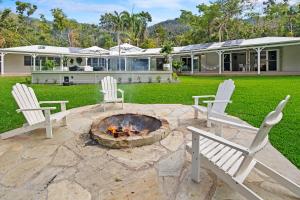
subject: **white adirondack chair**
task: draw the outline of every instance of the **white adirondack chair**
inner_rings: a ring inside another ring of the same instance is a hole
[[[197,119],[198,117],[198,111],[207,115],[207,126],[210,127],[211,125],[209,118],[209,117],[214,116],[223,115],[225,114],[225,110],[228,104],[233,102],[230,100],[232,95],[235,88],[234,81],[230,79],[225,81],[219,85],[218,90],[216,95],[215,95],[193,96],[194,100],[194,106],[193,104],[194,112],[194,118]],[[207,107],[199,105],[199,99],[206,99],[209,98],[214,98],[214,100],[209,100],[201,101],[206,104],[207,104]]]
[[[236,144],[214,134],[192,127],[187,127],[192,133],[192,142],[187,145],[187,150],[192,156],[192,179],[196,182],[200,182],[199,170],[200,172],[200,163],[204,165],[235,190],[250,200],[262,200],[262,198],[243,184],[244,181],[254,167],[266,174],[270,176],[277,181],[300,197],[300,186],[288,179],[254,158],[255,154],[264,148],[268,141],[268,134],[270,130],[275,124],[279,123],[283,116],[282,111],[286,104],[289,98],[287,95],[286,99],[280,102],[276,109],[268,114],[260,127],[257,131],[256,136],[249,148]],[[240,128],[244,128],[244,125],[223,121],[224,124],[232,125]],[[245,126],[245,130],[250,127]]]
[[[66,125],[66,116],[68,115],[69,111],[66,110],[66,104],[69,101],[42,101],[38,102],[37,98],[32,88],[25,86],[27,85],[17,83],[17,84],[13,86],[12,94],[19,107],[17,111],[18,113],[22,112],[27,122],[22,128],[19,128],[0,134],[1,139],[4,139],[18,135],[37,129],[42,128],[46,128],[46,134],[47,138],[53,138],[52,131],[52,123],[59,120],[62,120],[63,125]],[[55,104],[58,103],[61,105],[61,112],[53,114],[49,111],[57,109],[54,107],[40,107],[41,104]]]
[[[99,91],[102,93],[103,93],[103,108],[105,112],[105,103],[116,103],[121,102],[122,104],[122,109],[124,106],[124,91],[120,89],[117,89],[117,82],[113,77],[107,76],[102,80],[101,79],[102,88],[103,89]],[[121,98],[118,98],[117,93],[118,92],[122,93],[121,94]]]

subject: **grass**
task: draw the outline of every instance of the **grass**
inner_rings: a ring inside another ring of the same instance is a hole
[[[288,93],[292,96],[284,111],[285,115],[281,123],[272,129],[270,136],[270,140],[273,146],[277,149],[300,169],[300,122],[300,77],[294,76],[266,77],[261,77],[230,77],[235,81],[236,89],[232,99],[233,103],[228,107],[227,112],[235,116],[239,117],[255,126],[259,126],[266,114],[275,108],[279,101],[283,99]],[[125,92],[125,102],[148,104],[155,103],[177,103],[189,105],[193,103],[191,96],[196,95],[215,94],[219,82],[229,77],[185,77],[180,77],[180,83],[168,84],[169,83],[161,84],[156,83],[148,84],[125,84],[120,86]],[[40,100],[69,100],[68,108],[78,107],[80,106],[98,103],[101,99],[100,95],[98,91],[100,89],[98,85],[80,85],[65,87],[54,85],[32,85]],[[17,107],[10,93],[12,85],[18,82],[25,82],[25,77],[1,77],[0,82],[0,133],[20,126],[24,121],[23,116],[15,112]]]

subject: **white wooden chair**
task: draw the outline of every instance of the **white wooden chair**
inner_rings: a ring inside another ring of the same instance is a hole
[[[225,110],[228,104],[233,102],[230,100],[232,95],[235,88],[234,81],[230,79],[225,81],[219,85],[218,90],[216,95],[193,96],[194,100],[194,106],[193,104],[194,112],[194,118],[197,119],[198,117],[198,111],[207,115],[207,126],[210,127],[211,125],[210,120],[209,122],[209,117],[214,116],[220,115],[224,115],[225,114]],[[199,105],[199,99],[206,99],[209,98],[214,98],[214,100],[210,100],[202,101],[203,103],[207,104],[207,107]]]
[[[105,112],[105,104],[108,103],[116,103],[121,102],[122,104],[122,109],[124,106],[124,91],[120,89],[117,89],[117,82],[113,77],[107,76],[102,80],[101,79],[102,88],[103,89],[99,91],[102,93],[103,93],[103,108]],[[117,93],[118,92],[122,93],[121,94],[121,98],[118,98]]]
[[[257,131],[256,136],[248,148],[234,143],[208,132],[192,127],[187,127],[192,133],[192,142],[187,145],[187,150],[192,156],[192,179],[196,182],[200,182],[199,170],[200,172],[200,164],[211,170],[214,173],[231,187],[250,200],[263,200],[258,195],[243,184],[244,181],[254,167],[271,177],[293,192],[300,197],[300,186],[288,179],[254,158],[255,154],[264,148],[268,141],[268,133],[274,125],[280,122],[283,116],[282,111],[286,104],[290,96],[287,96],[285,100],[281,101],[275,110],[269,113],[264,120],[260,127]],[[227,122],[223,121],[223,123],[237,126],[244,129],[243,125],[233,124],[229,121]],[[250,127],[246,126],[244,127],[247,129]]]
[[[19,107],[17,111],[18,113],[22,112],[27,122],[22,128],[18,128],[4,133],[0,134],[1,139],[4,139],[18,135],[37,129],[42,128],[46,128],[46,134],[47,138],[53,138],[52,131],[52,123],[59,120],[62,120],[63,125],[66,125],[66,116],[68,115],[69,111],[66,110],[66,104],[69,101],[44,101],[38,102],[37,98],[32,88],[25,86],[27,85],[17,83],[17,84],[13,86],[12,94]],[[55,104],[58,103],[61,105],[61,112],[53,114],[49,111],[57,109],[54,107],[40,107],[41,104]]]

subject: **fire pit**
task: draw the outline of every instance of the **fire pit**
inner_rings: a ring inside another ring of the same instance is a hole
[[[130,114],[122,114],[114,115],[99,119],[95,121],[92,125],[90,133],[91,137],[95,140],[100,144],[112,148],[122,148],[135,147],[144,145],[148,145],[156,142],[166,137],[170,133],[169,127],[169,123],[163,119],[159,119],[155,117],[141,114]]]

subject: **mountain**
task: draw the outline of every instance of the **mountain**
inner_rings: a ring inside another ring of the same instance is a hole
[[[188,30],[189,30],[189,28],[188,26],[181,23],[180,23],[178,18],[175,18],[177,19],[163,21],[148,27],[148,33],[150,37],[155,37],[155,29],[159,26],[160,26],[166,30],[169,39],[170,38],[174,38],[177,36],[182,34]]]

